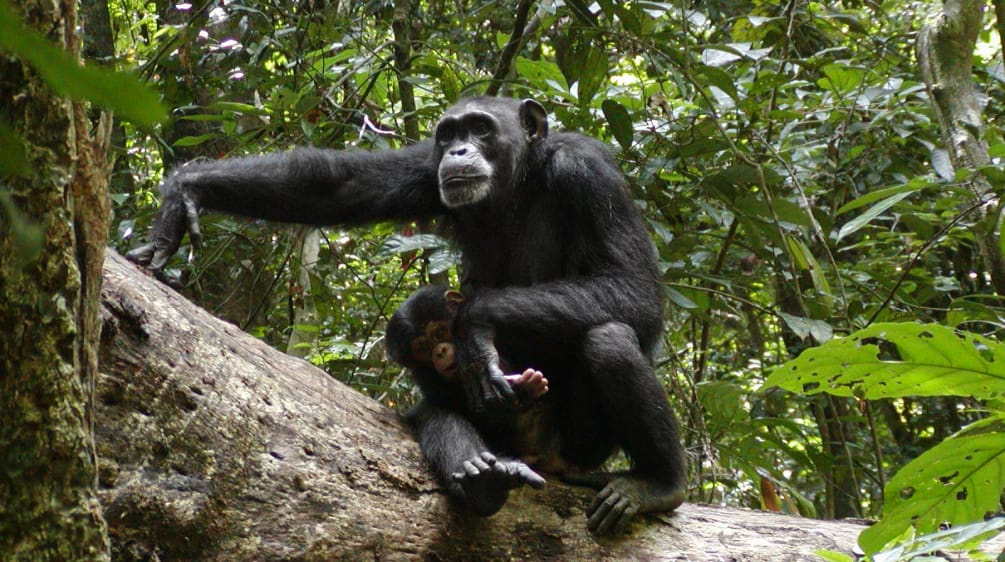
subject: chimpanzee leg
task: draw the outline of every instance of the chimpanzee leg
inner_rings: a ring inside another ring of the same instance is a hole
[[[493,515],[505,504],[510,490],[526,484],[536,488],[544,487],[545,480],[521,461],[507,458],[496,458],[489,450],[475,427],[466,419],[455,412],[441,409],[424,400],[408,413],[408,419],[417,429],[420,447],[433,470],[447,489],[449,494],[477,514],[483,516]]]
[[[608,323],[590,330],[583,344],[590,380],[614,435],[632,461],[634,469],[626,475],[612,479],[596,497],[588,512],[588,526],[592,531],[602,534],[619,529],[637,513],[673,510],[683,502],[687,475],[686,459],[681,443],[677,421],[668,402],[665,389],[654,375],[650,360],[641,350],[634,329],[622,323]]]

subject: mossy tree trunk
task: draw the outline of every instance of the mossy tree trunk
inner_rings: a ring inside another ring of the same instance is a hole
[[[983,27],[983,15],[987,3],[977,0],[946,0],[932,14],[924,28],[919,32],[916,51],[922,77],[927,87],[940,127],[941,135],[954,169],[976,170],[991,163],[985,140],[981,104],[972,76],[972,61],[977,39]],[[971,176],[967,183],[973,194],[972,200],[981,217],[974,231],[975,241],[994,288],[999,295],[1005,295],[1005,256],[1002,251],[1000,237],[1002,207],[1001,202],[1002,193],[993,186],[983,174],[977,173]]]
[[[107,560],[109,551],[106,527],[96,493],[96,457],[93,436],[93,386],[97,368],[97,349],[100,339],[100,283],[109,212],[105,150],[108,118],[101,118],[98,134],[92,135],[84,106],[54,95],[36,73],[21,60],[0,53],[0,121],[22,140],[28,165],[18,175],[0,179],[0,191],[6,203],[0,226],[0,370],[0,560]],[[77,50],[75,1],[14,0],[10,5],[26,24],[73,53]],[[36,233],[38,245],[24,243]]]

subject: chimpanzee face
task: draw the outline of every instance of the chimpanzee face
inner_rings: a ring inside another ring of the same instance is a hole
[[[435,135],[440,195],[442,202],[449,208],[455,209],[485,201],[497,191],[507,192],[520,177],[528,144],[544,138],[547,133],[546,115],[540,105],[530,99],[522,102],[492,98],[472,98],[453,106],[443,117],[437,126]]]
[[[415,338],[410,343],[411,360],[419,364],[431,365],[445,380],[451,381],[455,380],[457,368],[451,327],[449,320],[435,320],[427,323],[422,334]]]
[[[444,117],[437,126],[436,133],[437,150],[442,154],[438,170],[441,201],[449,208],[458,208],[484,200],[489,196],[501,170],[499,149],[503,148],[500,141],[501,125],[492,114],[484,111],[472,110],[459,115]]]

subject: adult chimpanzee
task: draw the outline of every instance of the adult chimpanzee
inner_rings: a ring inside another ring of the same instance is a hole
[[[198,210],[204,208],[278,221],[327,225],[442,216],[451,227],[462,254],[462,286],[466,299],[457,319],[461,342],[473,334],[490,333],[513,365],[531,365],[548,375],[549,398],[556,408],[563,459],[583,469],[595,469],[620,446],[632,460],[632,471],[609,479],[588,510],[588,527],[597,534],[613,531],[639,512],[675,509],[683,500],[687,467],[676,421],[651,364],[662,326],[662,291],[653,248],[618,169],[603,144],[573,132],[549,135],[545,110],[535,101],[470,97],[447,109],[436,128],[435,138],[402,149],[371,152],[334,151],[304,148],[282,153],[193,164],[178,170],[162,184],[162,204],[147,244],[129,253],[131,259],[158,271],[178,248],[186,231],[195,243],[199,241]],[[449,482],[455,473],[465,473],[451,490],[461,500],[490,513],[502,505],[510,488],[535,481],[517,466],[494,459],[473,424],[460,413],[425,400],[416,419],[424,453],[441,478]],[[485,404],[508,398],[509,386],[496,384]]]

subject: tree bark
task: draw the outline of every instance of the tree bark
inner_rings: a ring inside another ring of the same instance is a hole
[[[0,184],[0,192],[12,205],[7,210],[37,228],[41,241],[37,252],[27,252],[20,242],[26,234],[7,215],[0,223],[0,326],[0,423],[0,560],[107,560],[109,542],[97,497],[96,455],[92,435],[92,402],[100,333],[99,292],[109,213],[106,150],[110,119],[103,115],[92,137],[84,104],[55,96],[36,72],[17,58],[0,54],[0,121],[10,124],[23,143],[28,166],[19,177],[5,177]],[[42,2],[25,0],[10,4],[29,28],[41,30],[51,41],[73,53],[78,52],[75,1]]]
[[[102,297],[105,328],[99,381],[97,440],[101,462],[100,489],[116,558],[173,560],[542,559],[620,560],[624,559],[785,561],[815,559],[813,551],[820,548],[851,552],[861,525],[820,521],[745,510],[686,505],[673,514],[640,518],[627,536],[597,540],[586,531],[584,511],[595,492],[561,485],[552,478],[544,491],[516,490],[504,510],[489,519],[478,518],[452,506],[428,471],[410,431],[395,412],[345,386],[305,362],[279,352],[200,309],[109,250]]]
[[[286,352],[294,356],[304,358],[310,354],[311,348],[318,339],[318,314],[313,287],[312,278],[317,275],[316,270],[320,255],[321,231],[315,227],[302,226],[298,228],[293,251],[295,255],[291,265],[291,290],[288,298],[292,312],[291,317],[291,329],[287,344]]]
[[[954,168],[975,170],[990,163],[988,149],[983,137],[984,126],[981,113],[981,105],[972,79],[972,59],[977,38],[982,29],[983,13],[986,3],[978,0],[946,0],[919,34],[916,52],[923,80],[926,84],[940,127],[942,138]],[[995,193],[989,181],[980,173],[975,173],[968,182],[974,194],[974,202],[986,202],[981,208],[981,218],[975,229],[975,240],[996,292],[1005,296],[1005,261],[1000,244],[1000,193]]]

